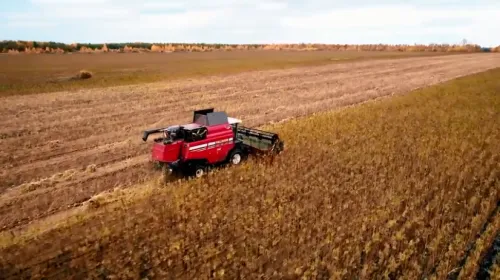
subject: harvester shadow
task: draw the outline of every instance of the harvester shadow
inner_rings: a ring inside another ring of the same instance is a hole
[[[169,170],[164,166],[161,166],[151,161],[149,163],[151,167],[161,173],[161,185],[165,187],[173,184],[171,183],[182,181],[188,182],[194,180],[202,180],[208,185],[212,185],[214,177],[217,177],[218,173],[227,170],[234,168],[238,168],[245,164],[263,164],[266,166],[273,166],[278,155],[277,153],[258,153],[245,156],[241,164],[237,166],[233,166],[229,163],[223,163],[207,168],[206,173],[202,177],[198,178],[194,176],[185,175],[180,172],[173,172]]]

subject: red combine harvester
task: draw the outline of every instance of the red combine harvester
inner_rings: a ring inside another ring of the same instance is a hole
[[[179,171],[184,175],[200,177],[206,173],[209,167],[226,164],[238,165],[247,156],[254,153],[270,153],[278,154],[284,150],[284,141],[280,140],[278,134],[240,126],[241,120],[229,117],[225,112],[214,112],[213,108],[194,111],[192,123],[148,130],[143,132],[143,141],[147,141],[149,135],[162,133],[162,137],[155,138],[152,150],[152,160],[160,165],[165,172],[165,178],[168,178],[170,174]]]

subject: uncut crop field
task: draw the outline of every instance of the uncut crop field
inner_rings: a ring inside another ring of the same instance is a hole
[[[204,279],[212,277],[223,279],[255,278],[298,279],[474,279],[482,269],[490,269],[498,276],[498,265],[481,266],[499,229],[500,167],[500,68],[406,94],[339,110],[265,126],[269,130],[278,132],[286,141],[286,152],[270,162],[265,160],[250,160],[240,167],[221,170],[201,180],[181,181],[164,187],[152,181],[101,199],[101,205],[95,209],[89,209],[77,219],[46,232],[35,233],[31,238],[3,238],[0,253],[0,270],[7,279],[25,276],[64,279],[111,277],[123,279]]]

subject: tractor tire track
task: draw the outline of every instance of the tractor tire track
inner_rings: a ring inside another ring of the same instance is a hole
[[[495,217],[500,211],[500,201],[497,201],[497,205],[491,212],[486,220],[483,224],[479,233],[475,237],[473,241],[467,245],[466,252],[461,260],[459,261],[457,269],[455,269],[447,275],[447,280],[456,280],[460,274],[470,255],[476,247],[477,240],[482,236]],[[486,265],[487,261],[483,260],[480,265],[480,269],[477,274],[478,276],[484,274],[484,269]],[[493,242],[492,247],[494,247],[495,242]],[[481,277],[476,279],[486,279]],[[490,265],[492,263],[490,259]],[[487,255],[485,258],[489,256]]]
[[[495,264],[496,259],[498,263],[498,257],[500,253],[500,233],[497,233],[496,237],[490,247],[485,256],[481,262],[479,266],[479,270],[476,275],[476,279],[482,279],[489,280],[490,278],[490,271],[491,267]]]
[[[54,214],[82,204],[92,198],[93,194],[97,194],[104,191],[112,189],[117,186],[114,182],[121,181],[120,187],[127,187],[143,179],[152,174],[151,166],[147,165],[147,156],[143,155],[122,161],[116,161],[111,164],[102,167],[98,167],[93,171],[86,170],[79,172],[66,181],[58,182],[48,186],[37,188],[33,191],[27,192],[17,189],[6,194],[12,199],[0,202],[0,223],[2,226],[1,230],[11,230],[34,220],[42,219]],[[142,176],[138,179],[126,175],[132,169],[136,169],[134,175],[142,171]],[[23,212],[12,215],[19,208],[23,208]],[[83,186],[85,186],[83,190],[77,190]]]

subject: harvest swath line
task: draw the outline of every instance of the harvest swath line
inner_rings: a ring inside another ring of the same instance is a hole
[[[499,214],[500,208],[500,200],[499,200],[495,209],[492,211],[483,225],[480,232],[477,234],[477,238],[467,245],[466,249],[466,253],[463,258],[459,261],[459,265],[448,274],[447,279],[450,280],[455,280],[458,278],[463,267],[467,261],[472,251],[475,249],[477,241],[486,230],[488,226],[492,223],[493,219]],[[481,270],[490,268],[483,263],[493,264],[492,260],[495,256],[492,251],[490,255],[485,255],[481,262],[480,267]],[[478,271],[477,278],[479,279],[483,279],[483,277],[479,277],[480,275],[484,275],[484,271]],[[493,242],[490,247],[493,248],[496,242]],[[488,259],[490,260],[488,263]],[[489,250],[493,251],[492,249]],[[485,266],[485,268],[482,267]]]
[[[495,237],[494,241],[489,248],[486,254],[482,260],[479,266],[480,267],[476,275],[476,279],[486,279],[491,276],[490,271],[496,263],[500,263],[500,233],[499,231]]]

